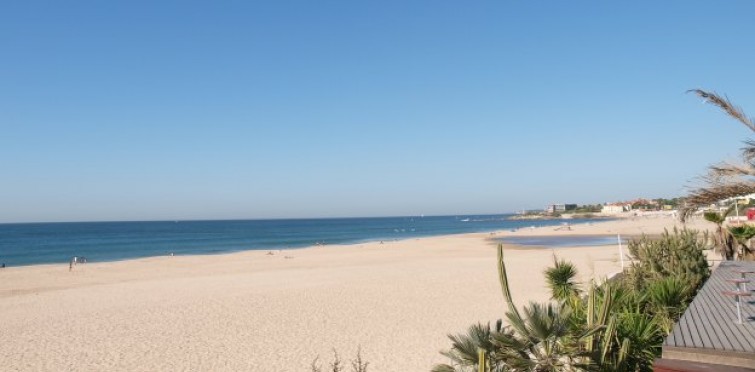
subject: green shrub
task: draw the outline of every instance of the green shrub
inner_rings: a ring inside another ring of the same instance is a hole
[[[544,272],[547,284],[551,291],[552,295],[552,299],[559,301],[564,301],[570,298],[570,297],[579,295],[578,283],[575,282],[574,278],[576,277],[577,271],[572,263],[557,259],[554,254],[554,266],[545,270]]]
[[[503,326],[500,319],[495,328],[478,324],[469,328],[467,334],[451,336],[452,349],[441,353],[450,359],[451,363],[434,366],[432,372],[501,371],[652,371],[653,360],[659,356],[663,340],[710,273],[704,253],[708,239],[694,231],[674,229],[672,234],[666,231],[657,239],[643,237],[630,243],[629,250],[634,259],[632,265],[616,279],[597,286],[591,282],[586,295],[582,297],[574,279],[578,273],[571,263],[554,259],[554,266],[544,272],[555,303],[545,304],[531,304],[519,312],[511,297],[503,256],[503,246],[498,246],[498,265],[501,288],[509,310],[505,315],[509,325]],[[480,367],[479,360],[484,360],[484,366]]]
[[[686,283],[691,289],[690,295],[694,295],[696,291],[710,275],[710,269],[704,251],[709,248],[707,244],[707,233],[701,237],[698,232],[691,230],[680,230],[674,229],[672,234],[666,231],[658,238],[653,239],[644,235],[638,240],[631,241],[628,248],[634,260],[630,268],[624,273],[623,281],[638,291],[645,291],[648,285],[656,280],[671,277],[675,277]]]

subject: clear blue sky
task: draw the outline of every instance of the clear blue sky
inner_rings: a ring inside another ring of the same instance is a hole
[[[755,1],[646,1],[618,2],[300,1],[250,2],[40,1],[4,1],[0,8],[0,222],[49,221],[260,218],[495,213],[542,207],[554,202],[595,203],[638,197],[679,197],[708,164],[735,156],[749,131],[685,91],[697,87],[727,94],[733,101],[755,116]]]

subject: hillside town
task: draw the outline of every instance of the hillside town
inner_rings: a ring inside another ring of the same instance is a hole
[[[520,211],[511,219],[540,219],[563,218],[589,218],[612,217],[630,212],[640,213],[666,211],[673,214],[679,204],[679,198],[667,199],[662,198],[652,199],[638,198],[633,200],[581,205],[574,203],[562,203],[550,204],[543,209],[527,210]]]
[[[678,210],[681,204],[681,198],[668,199],[660,198],[654,199],[638,198],[632,200],[581,205],[574,203],[567,203],[549,204],[544,209],[524,210],[518,212],[516,216],[511,217],[511,219],[558,219],[581,218],[609,218],[621,216],[634,216],[642,214],[666,212],[678,217]],[[739,197],[726,199],[710,205],[706,208],[702,208],[694,214],[701,215],[706,212],[716,212],[722,214],[727,222],[755,221],[755,193]]]

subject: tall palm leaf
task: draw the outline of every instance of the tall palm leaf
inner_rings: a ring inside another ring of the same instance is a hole
[[[745,141],[745,145],[742,149],[743,164],[722,163],[710,167],[709,173],[704,179],[707,185],[691,191],[685,199],[685,205],[682,209],[681,217],[684,219],[691,215],[696,209],[730,198],[755,193],[755,141]],[[704,99],[708,103],[712,104],[720,108],[730,116],[751,130],[755,132],[755,126],[752,119],[748,118],[741,109],[730,102],[727,97],[722,97],[716,94],[698,89],[688,91]]]

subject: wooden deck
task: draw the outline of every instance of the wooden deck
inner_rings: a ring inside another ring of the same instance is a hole
[[[725,261],[718,266],[675,326],[663,345],[662,359],[679,360],[751,368],[755,368],[755,292],[755,274],[747,274],[747,278],[753,281],[747,284],[747,291],[754,294],[754,296],[741,298],[742,324],[738,323],[734,297],[725,296],[722,292],[735,290],[735,284],[725,280],[730,279],[741,278],[741,274],[733,271],[737,269],[755,270],[755,262]]]

